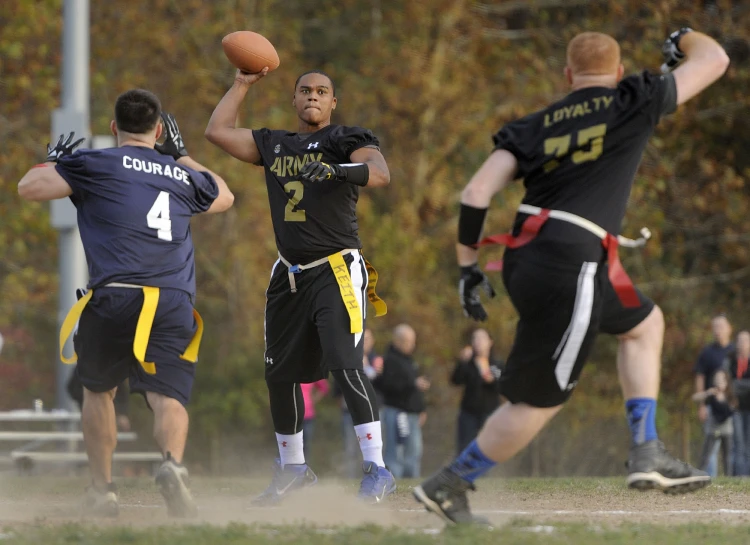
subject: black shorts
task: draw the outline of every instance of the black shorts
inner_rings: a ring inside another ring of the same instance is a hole
[[[584,262],[578,270],[558,268],[524,260],[506,258],[503,269],[503,281],[519,316],[514,343],[500,381],[502,394],[513,403],[523,402],[536,407],[553,407],[564,403],[572,393],[598,332],[616,335],[627,332],[642,322],[652,311],[655,303],[637,290],[641,305],[635,308],[624,308],[607,276],[608,271],[606,263]]]
[[[155,392],[177,400],[186,405],[189,401],[195,374],[195,363],[184,360],[180,357],[189,345],[197,329],[190,295],[182,290],[160,288],[159,300],[151,330],[145,360],[155,364],[156,374],[148,374],[135,357],[133,345],[136,328],[144,299],[143,293],[140,289],[104,287],[94,289],[93,296],[83,309],[74,339],[74,346],[78,355],[77,376],[83,386],[94,393],[112,390],[129,377],[130,392]]]
[[[295,274],[297,293],[292,293],[288,275],[288,268],[279,260],[273,265],[270,283],[266,293],[265,328],[265,375],[267,381],[309,383],[328,377],[328,371],[343,369],[363,369],[363,333],[352,334],[349,315],[331,266],[327,263]],[[344,255],[344,260],[349,269],[352,283],[362,314],[364,324],[367,300],[366,293],[368,278],[364,258],[358,253]]]

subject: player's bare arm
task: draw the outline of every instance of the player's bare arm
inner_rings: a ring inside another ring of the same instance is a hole
[[[218,187],[218,195],[209,209],[205,213],[217,213],[225,211],[231,207],[234,201],[234,196],[222,177],[190,157],[187,150],[178,125],[174,116],[165,112],[161,112],[161,120],[163,131],[157,131],[157,137],[161,134],[165,135],[164,143],[155,143],[155,150],[162,154],[171,156],[179,163],[200,172],[206,172],[212,176]]]
[[[26,200],[35,201],[48,201],[67,197],[73,194],[70,186],[59,174],[54,167],[57,162],[61,157],[72,154],[75,150],[84,140],[83,138],[73,141],[75,133],[71,132],[66,139],[62,134],[54,147],[50,144],[47,145],[47,156],[44,163],[32,167],[21,180],[18,185],[19,195]]]
[[[679,55],[683,53],[685,60],[673,72],[677,93],[677,104],[683,104],[698,94],[720,78],[725,72],[729,64],[729,58],[721,45],[708,35],[698,32],[685,29],[670,36],[665,45],[665,54],[668,54],[669,44],[673,44],[675,49],[674,53],[679,63]]]
[[[354,151],[349,158],[354,163],[360,163],[367,164],[369,172],[369,179],[366,187],[384,187],[390,184],[390,173],[385,159],[380,151],[374,148],[369,147],[365,147]]]
[[[240,106],[250,87],[268,73],[268,66],[256,74],[248,74],[238,70],[236,74],[234,83],[221,100],[213,112],[205,131],[205,136],[207,140],[239,160],[253,164],[257,163],[261,160],[261,156],[253,136],[252,130],[245,128],[236,127],[236,122]]]
[[[474,175],[463,191],[461,197],[462,210],[459,228],[465,231],[465,236],[460,236],[460,240],[467,243],[470,238],[474,241],[469,244],[475,244],[479,239],[484,222],[485,215],[493,197],[515,179],[517,168],[517,160],[509,151],[500,149],[493,152]],[[477,250],[469,245],[460,242],[456,244],[458,266],[469,266],[477,263]]]
[[[207,172],[213,177],[218,187],[219,191],[218,195],[210,207],[205,213],[210,214],[223,212],[229,209],[234,204],[234,195],[227,185],[224,179],[214,172],[188,156],[180,158],[177,162],[195,170]]]
[[[72,193],[72,189],[63,178],[59,175],[54,167],[54,163],[45,163],[34,167],[27,172],[18,184],[18,192],[21,197],[30,201],[47,201],[69,197]]]

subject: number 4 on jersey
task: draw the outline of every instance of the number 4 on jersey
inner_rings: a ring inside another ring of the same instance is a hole
[[[165,191],[161,191],[152,206],[147,215],[147,223],[149,228],[157,230],[157,235],[159,239],[167,241],[172,241],[172,236],[170,215],[169,200],[170,194]]]

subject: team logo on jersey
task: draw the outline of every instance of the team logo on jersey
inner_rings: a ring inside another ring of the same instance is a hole
[[[279,153],[281,148],[280,144],[277,144],[274,148],[274,153],[278,154]]]
[[[314,143],[309,143],[307,148],[308,150],[317,148],[319,143],[320,142],[312,142]]]

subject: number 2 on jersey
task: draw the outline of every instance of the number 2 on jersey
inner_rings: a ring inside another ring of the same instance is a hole
[[[576,139],[576,143],[579,148],[590,144],[590,149],[587,150],[579,149],[572,154],[571,159],[574,164],[578,164],[590,161],[594,161],[600,157],[603,151],[603,143],[607,128],[606,124],[600,124],[579,130]],[[564,157],[568,153],[570,146],[572,134],[563,135],[563,136],[547,138],[544,142],[544,151],[545,155],[555,155],[556,159],[551,159],[544,164],[544,170],[546,174],[558,167],[560,163],[559,158]]]
[[[147,215],[147,224],[149,228],[157,230],[157,235],[159,239],[167,241],[172,241],[172,235],[170,215],[169,200],[170,194],[165,191],[161,191],[152,206]]]
[[[287,196],[288,200],[285,210],[285,216],[284,220],[288,222],[302,222],[306,221],[306,215],[305,210],[298,209],[294,209],[299,206],[304,194],[304,184],[300,181],[290,181],[283,185],[286,194],[292,193]]]

